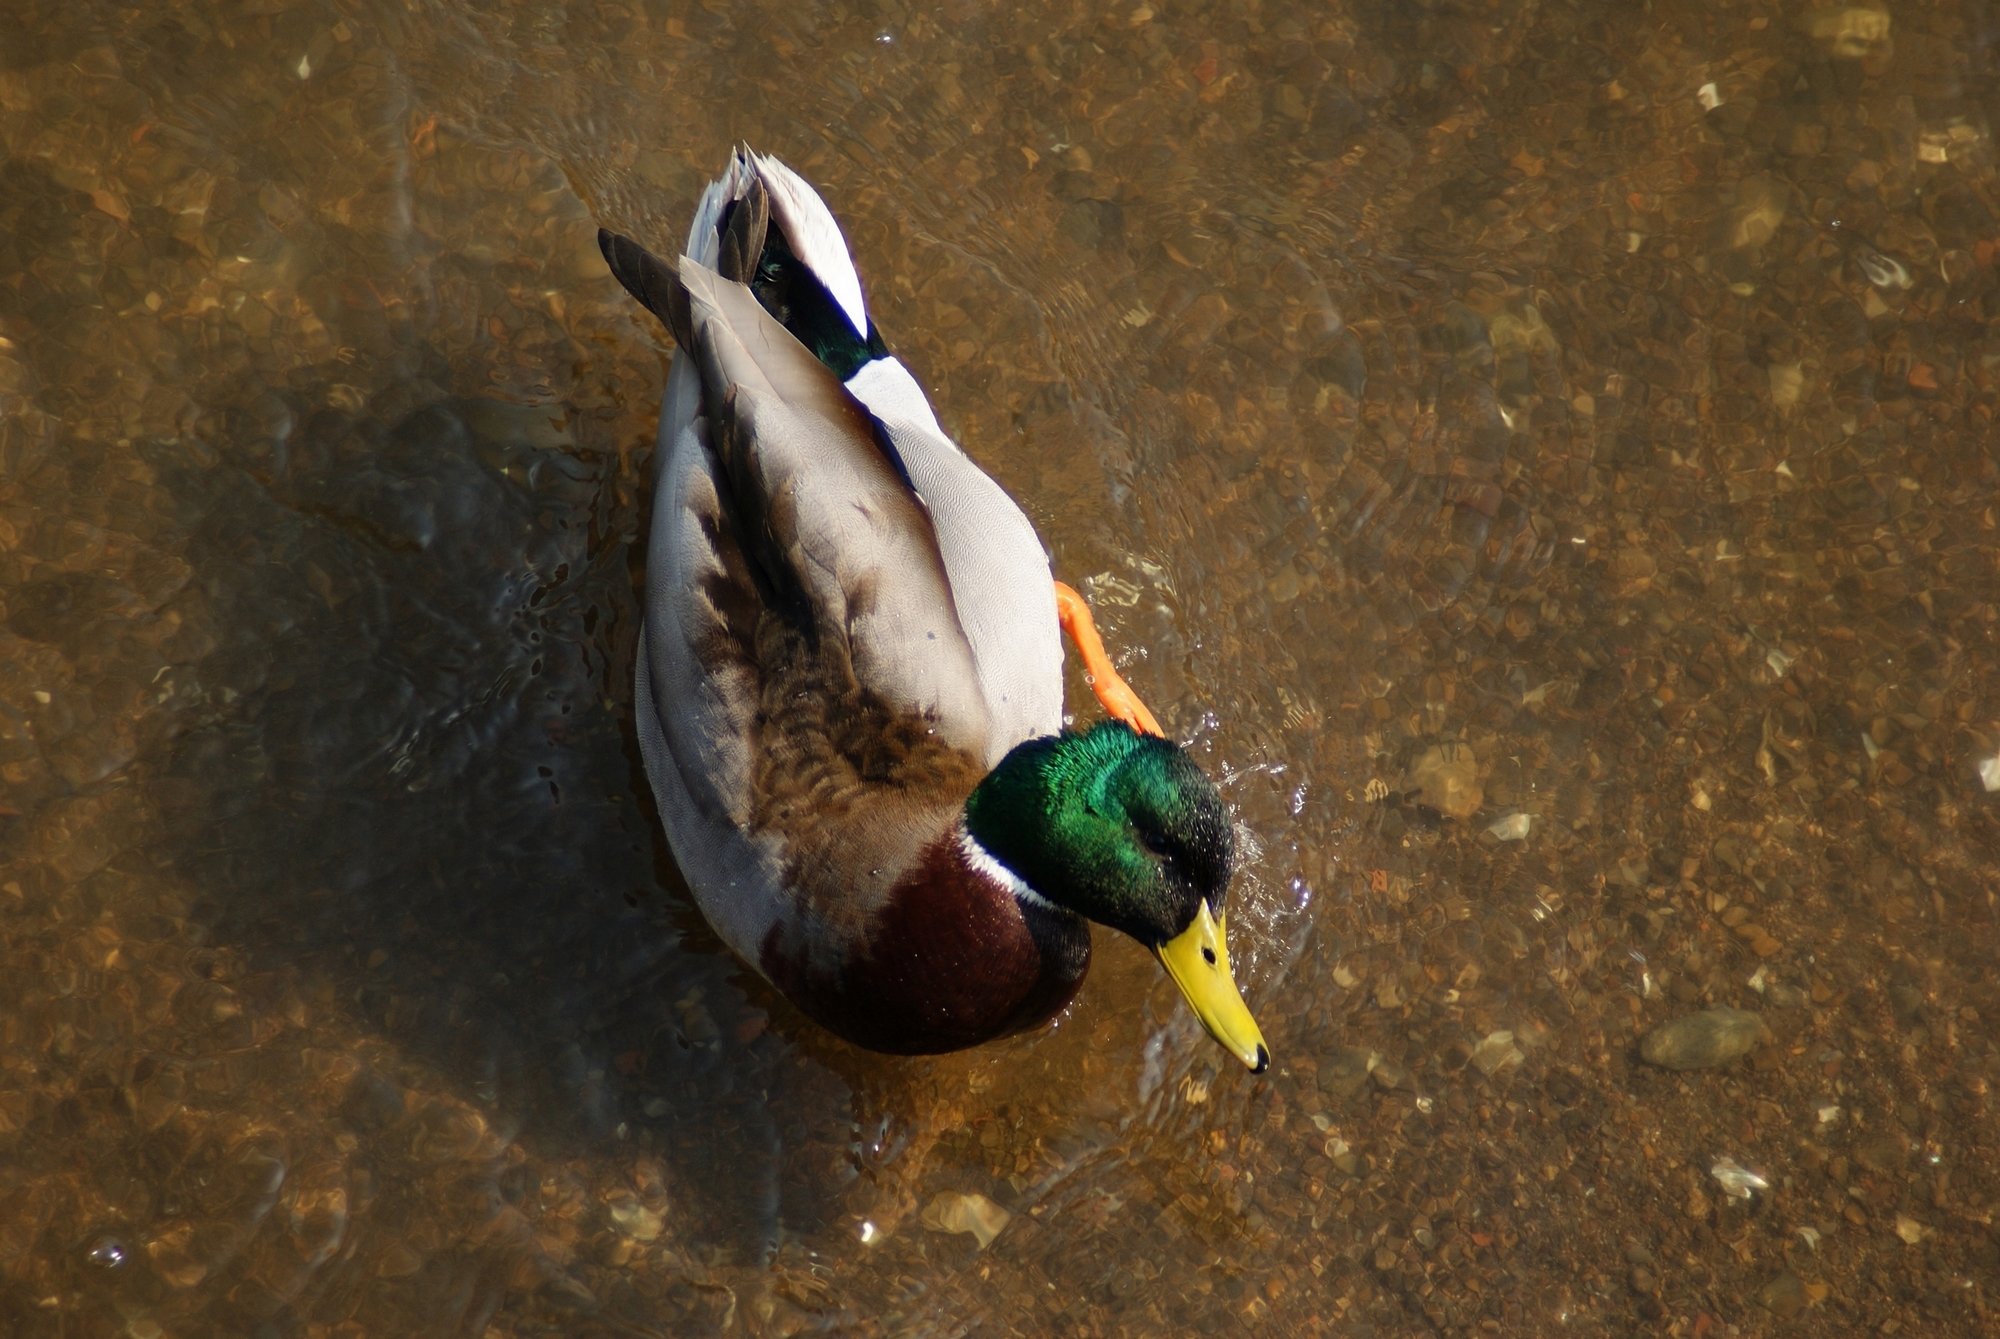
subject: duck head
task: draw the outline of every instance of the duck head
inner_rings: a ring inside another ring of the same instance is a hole
[[[1214,785],[1180,746],[1113,720],[1085,730],[1029,740],[1015,747],[973,792],[966,802],[966,831],[991,855],[1041,897],[1064,909],[1133,937],[1155,954],[1211,1036],[1255,1073],[1268,1068],[1269,1050],[1232,977],[1225,937],[1225,898],[1233,867],[1233,831]]]

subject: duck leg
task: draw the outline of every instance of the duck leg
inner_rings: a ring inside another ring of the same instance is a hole
[[[1092,691],[1108,714],[1127,723],[1137,732],[1165,737],[1157,719],[1113,667],[1088,606],[1081,594],[1064,582],[1054,582],[1060,625],[1082,658]]]

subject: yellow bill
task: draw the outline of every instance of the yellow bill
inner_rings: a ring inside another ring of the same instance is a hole
[[[1260,1029],[1244,1002],[1231,974],[1225,936],[1225,917],[1212,915],[1208,902],[1203,899],[1193,922],[1176,937],[1154,948],[1154,952],[1210,1035],[1254,1072],[1261,1073],[1268,1067],[1270,1056]]]

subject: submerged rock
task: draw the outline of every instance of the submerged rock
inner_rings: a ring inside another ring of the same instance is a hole
[[[648,1242],[655,1240],[661,1235],[664,1225],[663,1214],[644,1205],[634,1196],[625,1191],[614,1195],[607,1207],[610,1218],[621,1234],[635,1241]]]
[[[1457,744],[1432,746],[1414,762],[1406,780],[1406,788],[1415,792],[1418,802],[1447,817],[1462,820],[1468,818],[1480,808],[1484,795],[1477,759],[1470,748]]]
[[[985,1196],[975,1193],[946,1193],[937,1194],[922,1211],[921,1220],[925,1226],[936,1231],[973,1235],[982,1250],[990,1245],[1011,1220],[1012,1214]]]
[[[1762,1175],[1742,1166],[1732,1158],[1725,1155],[1717,1158],[1708,1170],[1731,1200],[1749,1201],[1757,1191],[1769,1190],[1770,1181]]]
[[[1516,1064],[1524,1059],[1524,1053],[1514,1042],[1514,1034],[1509,1030],[1496,1030],[1485,1037],[1471,1051],[1470,1062],[1489,1078],[1508,1065]]]
[[[1360,1093],[1366,1085],[1375,1059],[1374,1054],[1364,1048],[1347,1047],[1336,1050],[1320,1064],[1317,1076],[1318,1085],[1322,1093],[1337,1101],[1347,1101]]]
[[[1669,1021],[1652,1030],[1641,1042],[1640,1053],[1645,1062],[1665,1068],[1683,1071],[1718,1067],[1746,1055],[1767,1040],[1770,1032],[1755,1013],[1727,1007],[1719,1007]]]
[[[1808,1299],[1806,1286],[1796,1275],[1786,1272],[1778,1275],[1763,1285],[1757,1296],[1758,1303],[1780,1318],[1788,1318],[1797,1314],[1806,1306]]]

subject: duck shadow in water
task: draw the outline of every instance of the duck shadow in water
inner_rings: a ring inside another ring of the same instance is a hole
[[[615,453],[580,449],[554,409],[441,399],[396,415],[302,412],[276,395],[231,427],[221,467],[169,469],[168,484],[193,515],[191,553],[218,637],[199,669],[205,710],[170,746],[156,785],[174,835],[170,863],[202,892],[197,915],[217,941],[238,946],[258,965],[325,977],[361,1029],[427,1066],[532,1153],[618,1165],[643,1150],[663,1162],[688,1246],[741,1259],[766,1258],[783,1232],[817,1232],[842,1208],[882,1131],[858,1110],[898,1107],[902,1070],[821,1037],[725,952],[689,902],[660,835],[631,734],[629,662],[638,618],[627,552],[644,519],[616,498]]]

